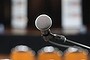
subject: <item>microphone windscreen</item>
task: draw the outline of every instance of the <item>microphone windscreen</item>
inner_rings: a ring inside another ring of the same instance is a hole
[[[43,14],[39,16],[38,16],[35,21],[35,27],[36,25],[37,29],[42,30],[47,30],[51,27],[52,23],[52,21],[50,17],[47,15]]]

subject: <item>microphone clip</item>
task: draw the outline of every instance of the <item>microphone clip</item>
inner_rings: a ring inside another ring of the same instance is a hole
[[[67,41],[65,40],[67,40],[65,36],[56,34],[51,33],[50,28],[49,30],[43,31],[41,31],[42,35],[41,35],[45,41],[56,40],[61,40],[65,42]]]

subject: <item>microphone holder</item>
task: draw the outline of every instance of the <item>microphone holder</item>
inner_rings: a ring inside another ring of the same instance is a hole
[[[71,43],[85,48],[90,49],[90,47],[86,45],[79,43],[76,42],[68,39],[66,39],[66,37],[62,35],[54,34],[50,33],[49,35],[42,35],[44,40],[47,41],[52,44],[63,47],[72,47],[72,46],[60,44],[52,41],[52,39],[55,40],[62,40],[62,41]]]

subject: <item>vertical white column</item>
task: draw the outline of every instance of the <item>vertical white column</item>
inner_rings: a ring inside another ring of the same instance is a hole
[[[82,19],[82,11],[81,0],[62,0],[62,28],[64,33],[67,34],[74,34],[79,33],[82,26],[83,26]]]
[[[11,20],[11,27],[12,25],[13,30],[25,30],[26,29],[28,20],[27,19],[27,0],[12,0],[12,10],[11,14],[12,12],[11,17],[12,17]]]

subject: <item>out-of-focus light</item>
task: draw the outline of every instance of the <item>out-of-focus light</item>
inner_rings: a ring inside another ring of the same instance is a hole
[[[27,7],[28,3],[27,5],[27,0],[12,0],[12,7],[11,20],[12,32],[15,33],[13,32],[17,33],[15,32],[22,34],[20,33],[25,33],[27,26],[28,21],[27,14]],[[20,31],[19,32],[19,30],[20,30]],[[20,32],[21,31],[23,32]]]
[[[82,18],[82,9],[81,0],[62,0],[62,30],[64,34],[76,34],[80,33],[81,29],[80,31],[81,27],[82,25],[83,27]]]
[[[20,46],[16,46],[16,47],[12,49],[11,54],[10,56],[11,60],[35,60],[35,52],[28,47],[24,45],[18,45]]]
[[[65,51],[64,55],[63,59],[64,57],[64,60],[88,60],[88,52],[86,50],[74,47],[70,47]]]
[[[12,0],[12,15],[11,13],[12,17],[12,21],[11,22],[12,28],[17,29],[25,29],[27,25],[28,20],[27,17],[27,0]]]
[[[37,60],[62,60],[62,55],[61,51],[51,46],[47,46],[45,47],[40,50],[39,49]]]

